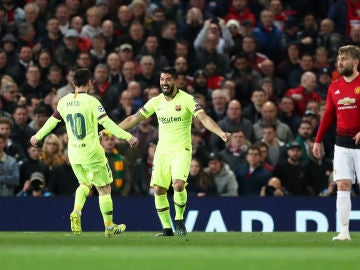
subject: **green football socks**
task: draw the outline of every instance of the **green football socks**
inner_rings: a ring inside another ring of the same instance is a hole
[[[171,221],[170,214],[169,203],[167,198],[167,194],[162,194],[164,195],[155,195],[155,206],[160,220],[163,228],[165,229],[167,228],[171,228]]]
[[[86,201],[87,195],[89,194],[90,190],[87,186],[83,185],[79,185],[79,186],[76,191],[75,195],[74,210],[72,210],[80,215],[81,215],[81,212]]]
[[[113,224],[113,202],[110,194],[107,195],[99,196],[99,204],[102,215],[103,216],[104,224],[106,228],[112,226]]]
[[[182,220],[183,218],[186,206],[187,198],[187,192],[185,188],[180,192],[178,192],[174,191],[174,198],[173,196],[174,202],[176,216],[175,214],[175,220]]]

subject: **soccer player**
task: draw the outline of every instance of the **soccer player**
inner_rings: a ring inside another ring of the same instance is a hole
[[[114,135],[120,138],[127,140],[131,147],[138,145],[138,139],[120,128],[108,117],[104,109],[98,100],[87,93],[92,88],[91,71],[81,68],[76,71],[73,79],[74,93],[70,93],[63,97],[59,102],[56,110],[41,129],[30,139],[31,144],[36,146],[40,140],[46,136],[62,119],[64,119],[69,140],[68,145],[68,153],[70,162],[73,170],[79,182],[79,186],[76,191],[73,213],[70,214],[71,228],[73,234],[78,235],[82,233],[81,222],[81,212],[86,200],[88,193],[94,184],[99,194],[99,206],[103,217],[105,228],[105,236],[111,236],[122,233],[126,228],[125,224],[118,225],[113,223],[113,202],[111,196],[111,188],[110,184],[113,180],[111,171],[106,159],[103,147],[100,144],[98,136],[98,123],[102,125]]]
[[[160,86],[163,93],[152,98],[136,113],[125,118],[119,125],[123,129],[127,130],[134,126],[143,119],[147,118],[156,113],[159,125],[159,139],[154,159],[153,171],[150,186],[154,188],[155,198],[155,206],[164,231],[157,236],[173,236],[167,191],[171,182],[174,189],[175,223],[175,229],[178,236],[184,236],[187,234],[183,218],[187,199],[186,182],[189,172],[192,154],[191,143],[191,125],[193,116],[197,117],[208,130],[218,135],[222,140],[226,142],[230,140],[231,134],[223,131],[202,109],[196,98],[177,88],[177,73],[175,69],[167,67],[160,71]]]
[[[343,77],[331,83],[328,89],[325,112],[322,119],[313,148],[313,153],[316,158],[320,158],[322,154],[321,146],[321,142],[327,132],[336,119],[337,126],[336,131],[336,140],[334,148],[334,172],[333,170],[334,179],[337,183],[337,195],[336,206],[341,226],[339,234],[332,239],[335,240],[351,240],[349,229],[349,223],[351,208],[351,189],[356,177],[360,177],[360,104],[360,78],[358,70],[360,59],[360,47],[350,45],[341,47],[338,51],[337,66],[338,71]]]

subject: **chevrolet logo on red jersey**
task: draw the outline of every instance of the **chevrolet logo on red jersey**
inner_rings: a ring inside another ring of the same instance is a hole
[[[176,105],[175,108],[176,111],[181,111],[181,105]]]

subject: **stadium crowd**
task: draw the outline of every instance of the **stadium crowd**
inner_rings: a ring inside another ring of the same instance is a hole
[[[360,45],[360,0],[181,0],[127,0],[66,0],[62,1],[48,0],[1,0],[0,7],[0,196],[71,196],[78,185],[67,158],[67,138],[64,124],[59,124],[54,133],[45,138],[41,148],[31,146],[28,141],[53,113],[60,98],[73,91],[72,81],[76,68],[88,68],[94,72],[94,87],[90,93],[98,98],[111,118],[118,123],[138,110],[148,100],[160,93],[158,71],[165,66],[174,66],[179,74],[177,87],[194,95],[208,114],[226,131],[232,133],[232,141],[226,144],[214,135],[210,135],[197,119],[193,120],[192,138],[193,158],[189,174],[187,191],[193,196],[330,196],[336,194],[336,186],[332,180],[332,163],[335,138],[335,125],[323,140],[324,155],[320,160],[313,156],[312,149],[318,126],[325,108],[328,84],[340,77],[336,70],[337,49],[346,44]],[[142,121],[130,131],[140,142],[138,149],[132,149],[125,143],[113,137],[100,138],[113,173],[113,194],[121,196],[148,196],[153,194],[149,186],[153,157],[157,142],[157,119],[150,118]],[[357,183],[353,188],[353,196],[360,195]]]

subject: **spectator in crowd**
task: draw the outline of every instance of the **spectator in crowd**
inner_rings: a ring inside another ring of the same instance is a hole
[[[301,57],[299,62],[299,66],[293,68],[288,74],[287,80],[287,84],[289,88],[294,88],[298,87],[301,81],[301,77],[305,72],[310,71],[314,71],[315,63],[313,55],[309,53],[303,53]]]
[[[210,99],[211,97],[214,93],[209,90],[211,89],[208,89],[208,76],[207,72],[203,69],[199,69],[195,71],[193,78],[193,83],[192,87],[191,92],[195,94],[199,94],[203,95],[206,99]]]
[[[62,34],[65,35],[68,29],[69,31],[70,27],[70,18],[71,16],[69,8],[66,4],[60,4],[56,6],[55,13],[55,18],[58,19],[59,23],[59,27]]]
[[[128,84],[132,81],[135,81],[136,71],[136,65],[134,61],[130,60],[123,62],[122,69],[122,80],[120,83],[119,89],[118,89],[120,92],[128,88]],[[120,52],[122,48],[124,45],[124,44],[120,46]],[[123,49],[124,50],[127,48]]]
[[[70,29],[73,29],[77,31],[77,33],[81,33],[85,22],[84,23],[84,18],[80,16],[75,16],[71,18],[70,23]],[[79,34],[78,41],[78,47],[80,51],[84,51],[88,52],[90,50],[92,41],[91,40],[91,39],[84,36],[80,36]]]
[[[119,37],[125,34],[128,34],[131,23],[131,16],[132,14],[128,6],[126,5],[120,5],[117,11],[117,13],[115,21],[115,34]]]
[[[259,147],[261,151],[261,161],[263,165],[269,172],[273,173],[275,167],[270,164],[268,160],[269,148],[269,147],[265,142],[261,141],[258,141],[253,144],[253,145]]]
[[[125,90],[121,92],[118,105],[117,106],[110,114],[111,119],[115,122],[118,123],[125,119],[127,116],[131,115],[136,112],[134,105],[134,100],[132,94],[129,90]]]
[[[260,88],[255,88],[252,92],[250,96],[251,103],[247,105],[244,109],[243,116],[247,119],[248,119],[254,124],[260,120],[261,118],[261,109],[263,105],[267,100],[267,96],[264,90]]]
[[[46,49],[41,49],[35,57],[35,63],[39,66],[40,72],[40,82],[42,83],[46,83],[48,80],[48,75],[50,67],[54,63],[52,54],[51,53],[51,52]]]
[[[209,174],[204,171],[204,167],[202,162],[195,158],[192,158],[189,174],[187,182],[188,184],[187,188],[189,197],[190,196],[198,196],[196,197],[212,196],[217,195],[217,192],[215,184],[213,180],[210,176]]]
[[[273,61],[269,59],[266,59],[259,64],[260,68],[260,72],[264,79],[265,78],[270,78],[272,82],[273,86],[273,94],[279,99],[284,95],[287,89],[287,86],[284,80],[280,78],[275,75],[275,66]]]
[[[262,132],[263,132],[263,136],[261,140],[261,141],[266,143],[268,147],[267,154],[267,160],[271,166],[275,167],[278,163],[280,159],[280,157],[283,155],[285,143],[277,138],[276,130],[276,126],[274,125],[268,124],[264,124]]]
[[[201,131],[195,128],[193,128],[191,132],[192,155],[192,157],[197,159],[201,163],[203,167],[207,165],[209,153],[209,149],[202,135],[203,135]]]
[[[289,194],[295,196],[314,195],[314,191],[312,188],[312,183],[310,183],[309,171],[307,170],[306,163],[302,163],[300,160],[302,152],[300,144],[295,141],[293,141],[286,144],[287,159],[279,163],[275,168],[274,172],[274,176],[278,177],[281,181],[283,186],[288,190]]]
[[[211,33],[217,36],[218,36],[219,40],[216,49],[217,52],[222,54],[230,52],[234,45],[234,42],[230,33],[226,26],[225,22],[223,19],[213,18],[214,19],[209,19],[205,21],[201,30],[198,34],[194,42],[194,47],[197,51],[205,48],[205,39],[209,32],[210,33]]]
[[[158,82],[158,77],[156,73],[155,65],[155,61],[152,55],[145,55],[140,58],[140,62],[141,72],[135,76],[136,81],[141,84],[141,89],[143,90],[149,87],[149,86],[156,85]]]
[[[6,145],[7,139],[4,134],[0,134],[0,154],[2,162],[0,164],[0,196],[14,196],[15,187],[19,185],[19,167],[17,162],[15,158],[8,155],[4,152],[4,150]]]
[[[34,95],[38,97],[38,98],[42,98],[46,96],[51,89],[46,84],[41,82],[41,75],[39,66],[35,65],[36,64],[32,64],[27,67],[25,74],[26,78],[24,82],[23,83],[19,85],[19,87],[18,91],[24,96]]]
[[[34,130],[37,131],[41,128],[49,117],[50,115],[49,110],[44,104],[38,106],[34,109],[33,114],[34,114],[32,119],[28,126]]]
[[[299,144],[300,145],[302,154],[300,158],[301,161],[307,161],[309,160],[310,152],[309,154],[310,149],[309,144],[313,134],[313,128],[312,124],[308,121],[306,120],[302,120],[298,129],[298,134],[296,138],[295,139]]]
[[[106,64],[108,68],[109,74],[109,80],[110,84],[115,85],[119,84],[122,80],[121,67],[121,62],[119,54],[116,52],[112,52],[107,55],[107,57]]]
[[[1,41],[2,45],[2,48],[6,54],[6,63],[8,67],[11,67],[17,63],[18,59],[17,49],[18,41],[13,34],[9,33],[6,34],[6,35],[2,37]]]
[[[13,115],[12,113],[13,124],[12,131],[10,137],[11,139],[22,147],[22,149],[26,149],[29,141],[30,137],[35,134],[35,130],[34,130],[28,126],[29,116],[27,107],[24,105],[18,105],[14,110]]]
[[[99,96],[102,104],[103,105],[106,112],[110,112],[116,108],[119,96],[119,91],[116,85],[111,85],[108,79],[109,79],[109,75],[108,68],[106,64],[100,63],[95,67],[94,74],[94,81],[93,86],[96,92]]]
[[[323,154],[321,158],[316,158],[313,154],[313,152],[314,138],[310,138],[308,141],[308,152],[309,158],[307,166],[308,166],[309,176],[311,180],[309,181],[312,183],[312,187],[314,191],[315,195],[319,195],[322,191],[328,187],[329,179],[333,170],[333,164],[332,162],[328,160],[323,158],[324,156]]]
[[[317,44],[318,35],[317,26],[317,22],[314,14],[310,12],[304,15],[302,22],[302,27],[298,33],[297,34],[298,38],[298,42],[300,42],[301,48],[302,51],[313,55],[315,52]]]
[[[153,189],[150,189],[150,184],[152,172],[154,157],[158,139],[154,138],[147,144],[147,152],[146,156],[142,156],[137,159],[135,163],[132,175],[132,195],[140,195],[144,196],[149,195],[153,193]]]
[[[281,99],[278,106],[279,106],[279,112],[278,114],[279,120],[283,122],[289,126],[291,130],[294,137],[296,137],[301,120],[301,118],[294,113],[295,106],[293,98],[289,96],[285,96],[281,98]]]
[[[272,175],[263,165],[261,161],[261,151],[259,147],[255,146],[250,146],[247,151],[246,156],[246,162],[238,165],[234,170],[237,180],[239,187],[239,196],[245,195],[259,196],[262,187],[265,186]]]
[[[285,143],[289,142],[293,140],[293,136],[291,131],[289,127],[278,119],[277,116],[277,109],[276,105],[272,102],[270,101],[266,101],[261,108],[261,118],[259,121],[254,124],[254,128],[255,140],[259,140],[263,137],[262,130],[264,125],[268,125],[268,124],[277,126],[276,127],[276,131],[278,139]]]
[[[48,190],[46,186],[46,182],[48,182],[48,179],[45,179],[45,175],[40,172],[35,172],[33,173],[32,173],[29,180],[25,181],[24,185],[22,190],[15,195],[18,197],[49,197],[54,195]]]
[[[111,185],[112,185],[112,195],[120,195],[125,196],[129,195],[132,187],[131,172],[124,156],[122,156],[116,146],[115,136],[101,136],[100,142],[105,151],[105,155],[108,161],[112,174],[114,180]]]
[[[63,146],[59,138],[54,134],[50,134],[44,139],[44,143],[42,147],[42,151],[40,155],[40,160],[41,160],[51,169],[55,166],[64,164],[65,162],[63,154]]]
[[[46,22],[46,26],[47,34],[41,37],[39,40],[42,49],[45,49],[49,51],[54,52],[61,47],[64,46],[62,35],[59,28],[59,21],[55,18],[51,18]]]
[[[223,119],[226,115],[227,100],[226,93],[223,91],[219,89],[212,91],[211,98],[211,106],[207,112],[212,119],[216,122],[218,122]]]
[[[25,151],[20,144],[14,141],[10,136],[12,131],[12,127],[13,123],[11,119],[6,117],[2,117],[1,119],[0,117],[0,134],[4,136],[5,138],[5,145],[3,149],[4,152],[8,155],[14,157],[19,164],[21,164],[26,157]]]
[[[0,77],[8,73],[8,71],[7,70],[9,65],[7,65],[7,56],[6,52],[2,49],[0,49]]]
[[[93,59],[90,53],[91,52],[85,51],[79,51],[77,55],[76,62],[76,66],[79,68],[86,68],[92,70],[94,70]]]
[[[92,43],[90,51],[89,50],[92,59],[92,63],[93,65],[97,65],[99,63],[105,63],[106,61],[107,51],[105,50],[106,46],[106,40],[104,36],[100,33],[93,36],[92,41]]]
[[[66,75],[66,80],[67,84],[57,89],[56,94],[59,98],[63,97],[68,94],[74,91],[74,88],[72,84],[75,72],[77,68],[76,66],[71,66],[67,68]]]
[[[247,139],[245,133],[242,129],[237,129],[239,130],[234,130],[230,133],[232,133],[231,141],[226,143],[225,148],[218,153],[221,157],[222,157],[223,161],[229,165],[230,169],[234,171],[235,167],[240,164],[245,162],[246,153],[248,149],[251,144]]]
[[[316,48],[315,57],[314,55],[315,60],[314,67],[316,71],[317,71],[322,68],[330,68],[331,65],[330,64],[328,57],[328,50],[324,47],[318,47]]]
[[[212,152],[209,156],[208,163],[208,167],[204,169],[205,173],[208,173],[212,178],[215,184],[218,196],[238,196],[238,184],[234,172],[229,168],[228,164],[224,163],[220,155]]]
[[[119,38],[116,36],[115,31],[115,26],[113,21],[108,19],[106,20],[104,20],[101,25],[101,33],[105,40],[105,49],[107,53],[109,53],[115,49],[113,48],[116,48],[120,46]]]
[[[155,127],[151,125],[152,117],[149,117],[149,118],[141,120],[138,124],[138,125],[134,127],[130,130],[129,131],[132,135],[137,137],[138,139],[139,137],[139,144],[137,149],[139,158],[140,157],[145,157],[147,154],[147,148],[148,144],[156,138],[158,138],[158,129]]]
[[[256,20],[255,16],[248,7],[248,0],[243,0],[239,1],[232,1],[230,6],[228,12],[225,17],[226,21],[231,20],[229,19],[234,19],[240,22],[242,22],[245,20],[250,20],[253,24],[254,25],[256,24]]]
[[[148,55],[152,56],[155,62],[155,66],[154,67],[155,71],[159,70],[161,67],[168,66],[168,62],[167,58],[163,55],[160,49],[159,44],[158,37],[154,34],[148,34],[146,38],[144,44],[136,58],[136,60],[140,61],[140,63],[143,56],[148,56]]]
[[[306,109],[306,105],[310,100],[314,100],[318,102],[322,101],[321,100],[321,97],[316,93],[315,88],[317,83],[317,79],[315,74],[309,71],[304,73],[301,77],[301,81],[299,86],[295,88],[291,89],[289,89],[286,93],[286,95],[291,97],[294,99],[295,103],[295,110],[296,114],[300,117],[302,117]]]
[[[21,95],[18,91],[18,87],[16,83],[10,82],[8,82],[0,85],[0,97],[2,104],[2,109],[7,112],[11,114],[14,112],[15,108],[17,105],[18,100]]]
[[[100,34],[101,32],[101,16],[99,8],[95,6],[90,8],[86,11],[86,18],[87,24],[85,24],[80,35],[85,37],[91,39],[96,35]]]
[[[40,147],[36,147],[31,145],[28,140],[28,143],[26,147],[27,156],[24,160],[24,162],[20,164],[19,169],[20,173],[20,177],[19,186],[16,188],[15,193],[18,193],[25,186],[29,186],[29,183],[25,183],[30,179],[32,173],[36,172],[40,172],[45,176],[45,180],[49,178],[49,166],[44,163],[44,161],[40,160],[40,157],[42,150]]]
[[[337,52],[339,48],[341,45],[343,39],[341,35],[339,33],[335,32],[334,26],[334,22],[330,19],[326,18],[321,20],[320,24],[319,39],[317,46],[321,46],[325,48],[327,50],[328,54],[328,61],[331,66],[335,61],[337,57]]]
[[[268,196],[275,196],[280,197],[288,195],[288,193],[286,189],[282,186],[281,180],[277,177],[273,177],[269,179],[267,185],[262,187],[261,190],[260,195],[261,197]]]
[[[267,56],[271,59],[277,64],[283,60],[282,56],[286,49],[286,41],[283,32],[274,25],[274,15],[273,11],[265,9],[261,13],[260,18],[260,22],[258,26],[254,28],[253,34],[259,47],[259,51]]]
[[[135,21],[132,21],[129,29],[129,33],[121,36],[119,40],[120,45],[121,44],[126,44],[124,43],[131,45],[133,53],[134,56],[138,55],[142,46],[144,45],[145,39],[145,34],[144,27],[139,21],[133,20]]]
[[[249,56],[245,53],[237,53],[233,58],[232,63],[232,67],[228,78],[235,82],[236,87],[235,96],[242,104],[243,106],[247,106],[250,102],[251,97],[251,93],[255,87],[259,87],[257,84],[262,78],[259,72],[251,68],[249,61]]]
[[[55,60],[58,65],[64,70],[68,67],[76,64],[76,60],[78,55],[80,51],[78,47],[79,35],[79,34],[76,30],[72,29],[68,29],[64,34],[63,39],[65,46],[58,49],[55,53]]]
[[[18,59],[16,63],[8,70],[10,76],[16,81],[18,85],[20,85],[24,82],[26,78],[25,77],[26,71],[29,65],[33,64],[33,53],[31,49],[31,47],[25,45],[19,48]]]
[[[250,120],[242,117],[242,110],[241,103],[237,100],[231,100],[228,104],[226,110],[226,116],[222,120],[218,121],[218,125],[224,130],[226,130],[229,132],[233,132],[240,129],[244,132],[245,136],[250,142],[254,142],[254,133],[253,126]],[[225,144],[219,140],[213,135],[210,135],[209,145],[212,151],[216,152],[225,149]]]
[[[298,44],[296,43],[289,43],[287,47],[287,55],[286,59],[279,63],[279,64],[276,68],[276,74],[286,82],[286,85],[288,85],[288,77],[291,72],[295,69],[299,69],[300,53],[300,49]]]
[[[320,96],[322,100],[326,100],[327,95],[328,91],[328,88],[332,80],[332,74],[330,69],[325,67],[319,70],[317,75],[318,77],[317,84],[315,90],[316,93]]]

